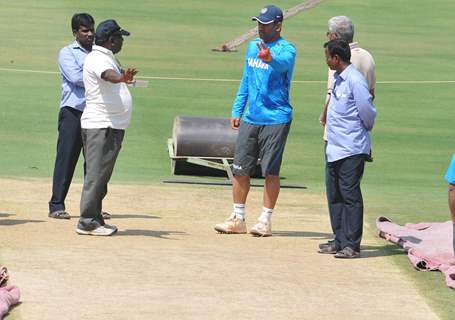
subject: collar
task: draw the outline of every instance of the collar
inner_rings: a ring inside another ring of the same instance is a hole
[[[108,49],[104,47],[96,45],[93,45],[92,50],[93,51],[98,51],[108,55],[112,57],[113,59],[114,57],[114,55],[111,50]]]
[[[110,57],[115,63],[117,67],[119,72],[123,72],[123,69],[120,63],[114,55],[112,51],[104,47],[96,45],[93,45],[92,49],[92,53],[94,51],[98,51]]]
[[[264,42],[268,48],[269,47],[270,47],[276,44],[281,40],[282,40],[282,37],[281,36],[279,37],[274,41],[266,43],[260,38],[259,37],[257,38],[259,42]]]
[[[353,42],[349,44],[351,50],[354,49],[359,48],[359,46],[358,42]]]
[[[88,54],[91,51],[89,51],[80,45],[80,44],[76,39],[71,45],[72,48],[75,49],[79,49]]]
[[[339,74],[337,73],[339,72],[335,72],[335,75],[334,75],[337,80],[339,79],[346,80],[347,77],[353,67],[353,65],[351,64],[343,70],[344,71]]]

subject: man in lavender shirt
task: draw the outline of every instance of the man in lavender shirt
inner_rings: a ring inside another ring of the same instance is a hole
[[[371,149],[370,131],[373,127],[376,115],[376,111],[372,101],[372,96],[369,91],[367,82],[360,72],[350,63],[351,54],[349,44],[343,40],[332,40],[324,44],[327,64],[331,70],[335,70],[335,81],[327,115],[326,182],[327,195],[330,218],[332,229],[335,235],[335,242],[330,242],[321,248],[318,252],[323,253],[335,254],[335,258],[356,258],[360,256],[360,245],[363,228],[363,201],[360,186],[361,179],[363,175],[365,161]]]
[[[70,219],[70,215],[65,209],[65,201],[73,176],[76,165],[81,152],[82,146],[81,126],[80,122],[81,116],[86,104],[85,91],[84,85],[82,77],[83,73],[83,67],[87,54],[91,51],[94,38],[94,19],[90,14],[84,13],[77,13],[72,16],[71,24],[74,41],[60,50],[58,61],[62,79],[62,91],[58,121],[58,136],[56,157],[53,178],[52,194],[49,204],[49,217],[59,219]]]

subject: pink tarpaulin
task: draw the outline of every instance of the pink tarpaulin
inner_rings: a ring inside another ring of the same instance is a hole
[[[380,237],[399,245],[404,248],[408,255],[409,259],[416,269],[424,271],[435,270],[439,270],[445,274],[446,285],[455,290],[455,257],[453,251],[453,224],[451,221],[443,222],[408,224],[401,226],[384,217],[379,217],[376,222]]]
[[[5,285],[7,286],[0,287],[0,319],[3,319],[4,315],[6,315],[11,307],[12,306],[18,303],[20,298],[20,291],[18,287],[11,285]]]

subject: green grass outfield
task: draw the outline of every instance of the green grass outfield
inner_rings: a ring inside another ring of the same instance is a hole
[[[427,1],[361,0],[326,0],[315,8],[285,21],[283,36],[296,44],[298,52],[294,80],[305,81],[292,84],[292,98],[295,114],[282,171],[287,183],[300,183],[309,187],[308,192],[320,193],[324,190],[322,142],[318,117],[322,107],[327,72],[322,47],[325,40],[326,22],[331,16],[343,14],[350,16],[355,22],[357,40],[375,56],[378,82],[376,91],[378,116],[373,135],[374,163],[367,165],[363,186],[368,224],[372,224],[378,215],[385,215],[397,222],[442,221],[449,219],[446,188],[443,175],[455,148],[453,99],[454,83],[417,83],[413,81],[455,80],[453,54],[455,50],[453,16],[455,2],[448,0]],[[72,40],[69,19],[74,12],[90,12],[98,22],[108,18],[114,18],[133,35],[126,39],[119,58],[124,66],[134,66],[140,70],[139,76],[220,79],[240,79],[245,45],[234,53],[215,53],[209,50],[255,26],[250,20],[265,3],[261,1],[201,1],[107,1],[29,0],[11,1],[1,0],[0,20],[4,31],[0,40],[0,155],[0,176],[51,178],[55,153],[60,81],[58,74],[11,71],[13,70],[58,71],[56,62],[58,50]],[[154,183],[171,178],[166,142],[171,133],[173,119],[177,115],[229,116],[231,104],[239,82],[174,80],[151,80],[149,88],[132,88],[134,103],[133,117],[112,181],[130,183]],[[404,254],[392,257],[399,267],[410,272],[435,310],[442,318],[449,319],[455,310],[453,304],[454,292],[445,287],[442,274],[413,271]],[[287,9],[301,1],[275,1],[280,6]],[[82,174],[80,165],[76,176],[80,181]],[[412,81],[407,83],[392,83],[388,81]]]

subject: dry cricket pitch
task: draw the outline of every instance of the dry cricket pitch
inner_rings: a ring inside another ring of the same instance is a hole
[[[283,189],[273,219],[273,238],[255,238],[248,235],[223,235],[215,233],[213,225],[227,218],[231,210],[231,192],[229,187],[214,187],[163,185],[125,185],[111,184],[103,208],[114,216],[110,223],[117,225],[120,231],[112,237],[79,236],[75,233],[80,199],[81,184],[73,184],[67,200],[67,209],[74,217],[70,220],[57,220],[46,217],[51,188],[50,180],[0,179],[0,262],[8,267],[11,274],[11,283],[19,286],[22,292],[21,304],[5,319],[91,319],[360,319],[437,319],[410,279],[397,268],[389,258],[381,255],[379,249],[387,243],[376,238],[369,226],[365,226],[362,259],[340,260],[316,253],[318,243],[325,241],[331,236],[324,196],[300,190]],[[247,225],[252,226],[261,208],[261,189],[255,188],[250,192],[247,210]]]

